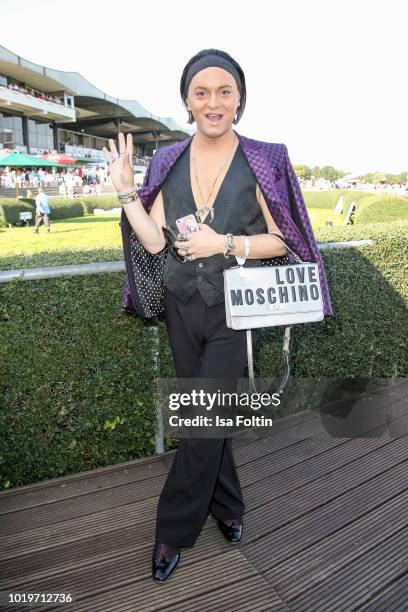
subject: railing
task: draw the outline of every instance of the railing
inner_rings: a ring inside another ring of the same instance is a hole
[[[59,118],[68,119],[75,121],[76,116],[75,109],[67,107],[65,105],[43,99],[2,86],[0,86],[0,106],[2,101],[3,101],[7,104],[9,109],[14,106],[26,111],[35,109],[41,112],[40,114],[49,116],[51,118]]]

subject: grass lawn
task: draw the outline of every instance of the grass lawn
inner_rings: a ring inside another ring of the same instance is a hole
[[[0,258],[21,255],[27,256],[45,252],[107,248],[122,248],[122,241],[119,223],[120,216],[99,216],[90,215],[83,217],[51,221],[51,233],[47,233],[43,223],[40,227],[39,234],[33,234],[33,226],[18,228],[3,228],[0,232]],[[308,210],[314,230],[321,228],[325,229],[325,220],[332,220],[334,225],[343,225],[344,215],[336,215],[330,210],[312,208]]]
[[[33,233],[33,227],[23,228],[0,228],[0,270],[40,267],[56,265],[97,262],[123,259],[122,235],[119,225],[120,215],[92,215],[51,221],[51,234],[47,233],[42,223],[38,235]],[[346,238],[353,229],[352,234],[358,230],[368,229],[367,223],[380,220],[384,223],[407,218],[408,199],[391,197],[386,201],[377,195],[350,192],[345,195],[346,204],[342,215],[335,214],[334,209],[340,193],[328,192],[306,192],[305,197],[312,226],[318,241],[325,241],[330,234],[330,228],[326,230],[325,221],[332,221],[334,229]],[[358,201],[356,220],[359,214],[365,213],[366,217],[362,223],[352,226],[343,226],[350,199]],[[375,213],[382,213],[376,218]],[[362,203],[367,201],[367,207]],[[374,217],[372,220],[368,212]]]
[[[51,266],[56,265],[85,263],[123,259],[122,239],[119,224],[120,216],[107,215],[101,216],[87,215],[89,216],[50,221],[51,230],[48,235],[43,223],[39,229],[39,234],[33,233],[33,226],[17,228],[2,228],[0,232],[0,269],[5,270],[14,268]]]
[[[308,212],[312,226],[314,232],[315,232],[321,229],[325,229],[325,221],[332,221],[333,226],[343,226],[346,214],[335,214],[333,210],[328,209],[316,208],[307,208]]]
[[[13,228],[6,228],[0,235],[0,256],[36,253],[46,250],[53,250],[78,249],[94,247],[112,246],[121,247],[122,243],[119,222],[120,217],[108,215],[100,216],[88,215],[88,216],[69,219],[51,220],[50,225],[51,230],[49,235],[42,223],[39,229],[39,234],[33,233],[34,226]]]

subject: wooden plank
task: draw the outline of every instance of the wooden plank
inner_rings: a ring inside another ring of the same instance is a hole
[[[272,426],[271,433],[267,436],[260,437],[243,446],[238,446],[235,452],[236,461],[237,465],[241,465],[257,458],[261,454],[271,454],[277,451],[285,448],[289,448],[304,440],[321,433],[320,418],[316,415],[301,426],[300,425],[284,431],[275,433]],[[328,437],[323,434],[322,437]]]
[[[277,610],[289,610],[274,590],[261,576],[257,575],[240,581],[239,584],[233,583],[206,593],[170,606],[159,608],[163,612],[201,612],[204,610],[214,610],[218,612],[248,612]]]
[[[374,594],[379,593],[396,579],[407,572],[408,542],[408,530],[398,532],[374,548],[351,563],[335,571],[322,582],[316,585],[312,585],[290,604],[290,608],[295,611],[329,609],[354,610],[356,606],[363,606]]]
[[[313,492],[316,488],[321,490],[327,486],[333,491],[332,483],[340,484],[346,476],[350,479],[346,485],[355,486],[353,483],[364,478],[365,472],[355,473],[359,467],[367,469],[367,478],[381,471],[381,466],[377,465],[377,455],[379,459],[383,459],[386,465],[389,460],[389,454],[393,448],[400,448],[400,462],[406,457],[405,450],[405,445],[387,440],[365,440],[364,442],[352,441],[329,449],[324,453],[305,458],[303,462],[298,462],[291,466],[289,461],[289,467],[285,469],[285,462],[275,467],[275,473],[270,474],[266,465],[258,470],[256,464],[252,465],[254,472],[242,477],[242,483],[245,488],[245,499],[253,511],[270,502],[297,490],[304,490],[307,486],[307,492],[301,493],[302,496],[307,497],[312,501]]]
[[[60,508],[61,514],[60,521],[53,523],[48,526],[43,526],[15,534],[3,535],[0,544],[0,559],[8,559],[22,556],[36,551],[45,550],[65,543],[74,542],[97,535],[102,532],[116,531],[136,524],[143,530],[145,524],[151,521],[155,514],[157,503],[156,497],[151,499],[105,510],[101,510],[81,517],[64,520],[64,508],[62,503]]]
[[[7,535],[11,530],[15,534],[41,527],[46,527],[50,524],[57,524],[62,521],[76,520],[98,512],[102,508],[107,511],[126,506],[149,504],[150,498],[154,502],[162,490],[167,475],[167,471],[161,475],[135,483],[129,483],[96,492],[86,493],[52,503],[9,513],[3,515],[0,524],[0,536]]]
[[[289,449],[286,457],[284,451],[279,454],[279,461],[275,464],[261,457],[254,463],[239,469],[240,480],[245,489],[245,500],[251,505],[251,509],[258,507],[296,488],[316,479],[320,476],[336,470],[360,456],[367,455],[372,452],[383,447],[387,447],[393,441],[386,436],[385,438],[358,438],[347,440],[343,442],[338,440],[331,445],[329,441],[321,446],[325,453],[316,452],[303,461],[298,461],[296,455],[292,458],[292,451],[306,449],[306,453],[310,443],[306,441],[302,444]],[[400,442],[405,438],[397,438]]]
[[[343,457],[348,454],[348,448],[357,455],[366,453],[389,442],[389,440],[376,441],[370,440],[363,443],[344,440],[329,438],[323,441],[315,438],[309,438],[288,448],[283,448],[272,455],[264,455],[260,453],[257,459],[239,467],[240,483],[247,487],[247,494],[251,495],[251,490],[257,488],[257,483],[270,479],[284,473],[289,481],[294,474],[307,475],[311,478],[317,478],[320,473],[324,474],[328,471],[328,461],[332,470],[334,461],[330,457]]]
[[[353,411],[353,422],[356,430],[364,430],[366,435],[337,437],[332,436],[326,429],[322,420],[323,416],[318,412],[304,423],[299,423],[293,428],[283,431],[276,437],[274,433],[274,427],[272,427],[270,435],[259,439],[256,445],[248,445],[242,448],[238,448],[235,454],[237,465],[241,465],[262,454],[268,454],[278,445],[277,450],[284,448],[284,440],[291,441],[294,449],[296,441],[300,442],[310,437],[325,440],[329,439],[346,441],[354,439],[361,440],[366,438],[375,439],[384,435],[392,439],[404,436],[404,432],[408,432],[408,382],[405,386],[397,385],[398,389],[388,389],[382,393],[381,398],[377,396],[375,405],[370,404],[370,396],[364,400],[369,404],[367,405],[361,400],[359,405]],[[330,417],[330,423],[332,427],[338,430],[339,424],[344,425],[344,419]],[[384,403],[386,405],[387,415],[385,415]],[[357,422],[361,423],[357,428]]]
[[[261,513],[257,510],[252,516],[246,517],[246,531],[241,546],[245,555],[258,568],[263,567],[267,576],[268,570],[308,548],[373,510],[375,508],[408,489],[408,483],[406,478],[407,462],[398,464],[384,473],[365,482],[330,501],[299,516],[297,505],[302,500],[283,498],[281,504],[273,503]],[[293,513],[298,517],[295,521],[289,518],[288,513]]]
[[[102,531],[96,536],[37,551],[15,559],[2,560],[0,564],[0,588],[11,587],[16,587],[27,580],[36,581],[74,571],[81,571],[89,566],[110,562],[121,557],[138,556],[148,559],[152,554],[155,538],[155,522],[153,516],[151,521],[145,525],[142,531],[139,526],[134,526],[115,531],[107,532]],[[211,522],[207,522],[200,534],[194,547],[182,549],[183,559],[187,550],[187,562],[191,562],[230,550],[231,546],[224,538],[217,528],[213,526]]]
[[[99,492],[109,488],[126,484],[135,484],[159,475],[167,473],[167,467],[162,460],[162,456],[155,458],[145,458],[112,466],[105,467],[27,485],[0,492],[0,516],[9,512],[48,504],[56,501],[60,501],[86,493]]]
[[[117,560],[113,563],[90,567],[78,574],[72,573],[25,585],[25,589],[58,592],[70,590],[76,594],[75,611],[103,610],[105,612],[137,611],[158,610],[211,593],[215,589],[235,584],[239,593],[239,585],[247,579],[258,574],[250,563],[236,549],[213,556],[209,559],[201,559],[194,563],[185,563],[189,555],[185,552],[171,578],[164,585],[153,581],[151,575],[150,558],[130,557]]]
[[[408,573],[405,573],[400,577],[389,585],[386,590],[378,594],[364,606],[360,606],[356,608],[356,612],[384,612],[385,609],[394,612],[406,612],[408,599]]]
[[[329,576],[378,545],[384,542],[396,533],[408,528],[408,516],[406,509],[408,502],[408,491],[406,491],[320,541],[274,567],[267,572],[268,580],[288,603],[315,585],[325,580]]]

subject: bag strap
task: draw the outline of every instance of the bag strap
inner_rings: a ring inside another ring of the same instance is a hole
[[[281,394],[289,378],[290,371],[289,358],[289,353],[290,331],[291,325],[285,326],[283,342],[283,347],[284,375],[276,391],[273,391],[271,387],[266,391],[262,391],[270,394],[275,393]],[[251,329],[246,330],[247,341],[248,372],[251,391],[258,394],[258,392],[255,386],[253,362],[253,357],[252,336]],[[269,232],[267,233],[273,235],[280,240],[293,255],[298,263],[304,263],[300,257],[290,248],[280,234],[273,232]]]
[[[280,234],[273,232],[268,232],[268,234],[272,235],[278,238],[294,256],[297,262],[300,263],[304,263],[302,259],[290,248],[286,242],[282,237]]]
[[[281,394],[289,378],[290,371],[289,358],[289,353],[290,331],[291,326],[285,326],[283,345],[283,357],[285,372],[284,370],[284,375],[277,389],[273,391],[271,386],[268,390],[263,390],[262,393],[270,393],[268,394],[276,393]],[[246,330],[247,344],[248,371],[251,390],[254,393],[259,393],[255,386],[254,376],[253,359],[252,336],[251,329]]]

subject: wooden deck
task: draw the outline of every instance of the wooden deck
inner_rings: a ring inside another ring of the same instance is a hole
[[[156,505],[175,451],[162,455],[19,488],[0,494],[0,590],[16,592],[72,592],[76,603],[36,608],[103,612],[108,611],[259,611],[263,610],[340,611],[352,610],[389,611],[406,610],[408,605],[408,448],[407,440],[408,380],[398,383],[398,392],[388,393],[384,400],[392,412],[392,426],[370,421],[368,435],[352,439],[331,437],[326,432],[318,412],[306,412],[276,420],[271,437],[234,439],[235,458],[247,507],[242,542],[236,545],[226,542],[211,515],[194,547],[182,549],[180,563],[166,583],[155,583],[151,577],[151,554],[153,549]],[[1,610],[29,609],[2,604]]]

